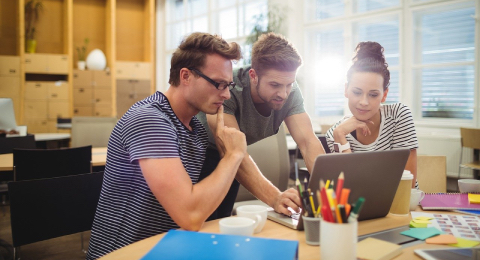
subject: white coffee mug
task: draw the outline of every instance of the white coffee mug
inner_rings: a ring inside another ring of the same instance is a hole
[[[241,206],[236,209],[237,215],[240,217],[246,217],[251,219],[257,222],[258,224],[256,228],[255,229],[255,233],[259,233],[263,228],[266,222],[267,216],[267,207],[259,205],[243,205],[245,206]]]
[[[228,218],[221,219],[219,222],[220,229],[220,233],[225,234],[235,235],[252,236],[255,228],[258,224],[256,222],[249,218],[243,217],[226,217]]]
[[[423,191],[416,189],[411,189],[410,206],[410,211],[414,211],[420,202],[425,197],[425,193]]]

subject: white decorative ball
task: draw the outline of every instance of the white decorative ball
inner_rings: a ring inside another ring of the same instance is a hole
[[[93,49],[88,55],[86,59],[86,64],[88,69],[91,70],[104,70],[106,66],[106,57],[104,53],[99,49]]]

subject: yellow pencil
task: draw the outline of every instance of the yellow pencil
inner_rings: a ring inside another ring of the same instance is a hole
[[[328,190],[330,182],[330,180],[327,180],[325,185],[325,189]]]

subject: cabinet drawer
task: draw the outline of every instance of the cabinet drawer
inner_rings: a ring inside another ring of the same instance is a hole
[[[19,76],[20,74],[20,57],[18,56],[0,56],[0,76]]]
[[[93,106],[91,105],[89,106],[75,106],[74,109],[74,116],[93,116]]]
[[[67,101],[69,98],[69,90],[68,83],[64,82],[56,82],[48,84],[48,96],[50,100],[63,100]]]
[[[42,82],[26,82],[25,85],[25,99],[28,100],[46,100],[48,96],[48,83]]]
[[[43,54],[25,54],[24,58],[25,68],[25,72],[28,73],[46,73],[49,71],[48,66],[48,59],[47,55]]]
[[[112,100],[112,94],[110,90],[108,89],[96,89],[94,92],[94,100],[96,104],[107,104],[105,103],[111,104]]]
[[[112,109],[111,104],[95,104],[94,112],[94,116],[111,116],[112,114]]]
[[[26,119],[25,122],[26,126],[27,124],[27,129],[28,133],[45,133],[49,132],[48,129],[48,122],[46,118],[44,119]]]
[[[54,133],[58,132],[57,125],[57,120],[55,119],[48,119],[47,122],[47,128],[49,133]]]
[[[25,106],[24,104],[25,111],[24,111],[26,120],[27,119],[46,119],[47,117],[47,101],[39,100],[29,100],[24,102]]]
[[[73,89],[73,93],[74,105],[77,106],[89,106],[93,104],[93,89],[87,88],[75,88]]]
[[[151,94],[150,81],[148,80],[139,80],[134,84],[135,93],[145,95],[149,95]]]
[[[94,84],[95,88],[111,88],[112,84],[112,82],[111,73],[106,71],[93,71]]]
[[[68,56],[66,55],[50,54],[48,57],[48,65],[49,73],[56,74],[68,74]]]
[[[13,98],[14,97],[18,97],[20,94],[20,78],[18,77],[0,76],[0,97],[9,97]]]
[[[73,70],[73,86],[76,87],[88,87],[92,86],[93,78],[93,76],[92,71]]]
[[[117,73],[116,76],[117,79],[143,79],[147,80],[150,79],[151,69],[151,64],[148,62],[126,62],[122,61],[122,62],[118,61],[116,64],[117,69],[116,70]]]
[[[62,118],[67,118],[71,117],[69,110],[69,102],[67,101],[50,101],[48,105],[48,119],[55,119],[59,117]]]
[[[25,64],[25,73],[35,73],[56,74],[68,74],[68,56],[61,54],[25,54],[24,62]]]

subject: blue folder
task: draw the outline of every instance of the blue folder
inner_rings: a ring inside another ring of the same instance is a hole
[[[273,259],[278,260],[285,259],[287,260],[298,259],[298,241],[260,238],[245,236],[192,232],[190,231],[170,230],[141,260],[158,259],[254,259]]]
[[[453,210],[456,212],[467,214],[472,215],[480,216],[480,210]]]

